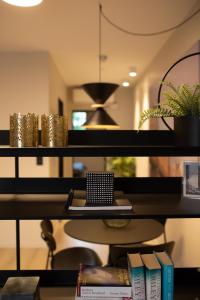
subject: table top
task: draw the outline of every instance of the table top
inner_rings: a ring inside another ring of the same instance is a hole
[[[111,228],[105,225],[102,220],[72,220],[68,222],[64,225],[64,231],[70,236],[77,239],[84,241],[101,244],[106,244],[110,245],[119,244],[128,244],[144,242],[155,238],[159,236],[163,233],[164,229],[163,225],[159,222],[155,220],[151,219],[147,219],[143,220],[131,220],[127,226],[122,228]]]

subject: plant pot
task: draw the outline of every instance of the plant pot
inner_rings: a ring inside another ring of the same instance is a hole
[[[178,117],[174,118],[174,126],[175,140],[175,144],[178,146],[185,146],[196,147],[200,146],[200,118],[191,116],[186,116],[182,117]]]

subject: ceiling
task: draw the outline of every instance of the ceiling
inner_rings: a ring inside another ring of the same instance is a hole
[[[52,56],[63,78],[68,86],[76,86],[88,82],[98,81],[98,24],[99,0],[43,0],[42,4],[36,7],[28,8],[15,7],[5,3],[0,0],[0,51],[48,51]],[[137,37],[123,33],[113,27],[102,18],[102,54],[106,54],[108,58],[106,62],[102,63],[102,81],[121,83],[121,81],[128,78],[128,71],[131,66],[136,66],[140,75],[164,45],[173,32],[152,37]],[[182,21],[186,16],[190,15],[197,0],[101,0],[102,7],[105,15],[117,24],[127,30],[142,33],[158,31],[171,27]]]

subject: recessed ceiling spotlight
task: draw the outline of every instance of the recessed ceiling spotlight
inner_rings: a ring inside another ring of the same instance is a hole
[[[123,87],[126,87],[130,86],[130,83],[127,81],[123,81],[122,84]]]
[[[29,7],[38,5],[44,0],[2,0],[5,2],[12,5],[23,7]]]
[[[129,75],[130,77],[134,77],[137,76],[136,68],[135,67],[131,67],[130,72],[129,70]]]

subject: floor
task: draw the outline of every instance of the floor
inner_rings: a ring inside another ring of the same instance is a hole
[[[24,269],[44,269],[46,258],[47,252],[45,248],[22,248],[21,251],[21,257],[23,258],[21,261],[21,268]],[[0,248],[0,258],[1,256],[0,263],[0,270],[12,270],[16,268],[15,249],[16,248]]]

